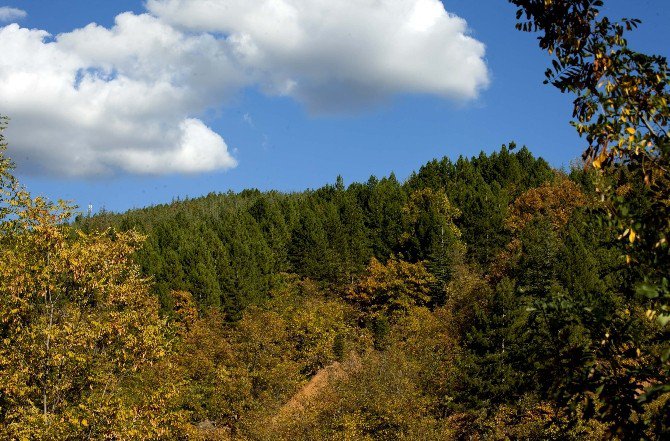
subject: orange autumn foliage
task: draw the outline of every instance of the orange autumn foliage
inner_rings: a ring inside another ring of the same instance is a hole
[[[539,187],[528,190],[516,199],[510,208],[510,215],[506,222],[508,227],[515,232],[522,230],[526,225],[535,219],[542,217],[547,218],[556,231],[560,230],[567,222],[575,209],[587,205],[588,201],[586,197],[575,183],[565,178],[560,178],[555,182],[545,184]]]

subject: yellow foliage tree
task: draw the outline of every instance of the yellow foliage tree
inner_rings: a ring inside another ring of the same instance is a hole
[[[133,438],[158,438],[169,435],[163,415],[145,401],[123,392],[141,369],[158,361],[165,353],[164,322],[159,318],[157,300],[150,294],[148,281],[140,276],[139,268],[131,259],[144,238],[135,232],[117,233],[111,231],[87,234],[75,232],[66,224],[73,210],[66,202],[52,203],[40,197],[33,198],[12,176],[11,163],[0,149],[0,247],[0,439],[32,439]]]
[[[511,206],[509,218],[507,220],[507,227],[516,232],[521,230],[532,220],[543,217],[549,220],[553,228],[557,231],[566,225],[575,209],[587,205],[588,200],[576,184],[567,178],[559,178],[556,182],[546,183],[539,187],[530,189],[518,197]]]
[[[385,265],[373,257],[368,267],[366,274],[356,283],[348,289],[347,297],[362,308],[366,312],[373,315],[381,313],[391,316],[397,313],[406,312],[411,306],[423,306],[429,303],[431,290],[436,281],[435,277],[428,271],[422,262],[412,263],[404,261],[391,257]]]

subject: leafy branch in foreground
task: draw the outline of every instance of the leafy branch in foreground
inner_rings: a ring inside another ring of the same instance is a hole
[[[561,91],[575,94],[572,125],[589,142],[582,157],[599,173],[599,192],[608,209],[609,222],[619,230],[619,239],[624,242],[627,263],[642,274],[647,282],[638,286],[637,292],[648,297],[648,318],[656,320],[663,333],[657,340],[666,350],[654,354],[660,362],[645,373],[640,369],[631,369],[628,373],[630,379],[648,377],[645,394],[637,394],[640,401],[650,400],[659,392],[669,392],[668,375],[668,335],[666,326],[670,318],[670,291],[668,287],[670,264],[670,140],[668,132],[670,89],[668,85],[668,63],[664,57],[636,52],[629,47],[624,34],[640,25],[640,20],[625,18],[617,22],[600,15],[603,0],[508,0],[517,7],[517,29],[527,32],[539,32],[539,46],[553,56],[552,67],[547,70],[545,83],[551,83]],[[602,412],[611,414],[616,397],[598,388],[594,394],[604,400]],[[634,341],[626,341],[627,345],[640,350]]]

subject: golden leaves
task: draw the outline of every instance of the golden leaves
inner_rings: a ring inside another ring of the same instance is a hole
[[[430,299],[429,293],[436,280],[432,274],[428,271],[423,263],[410,263],[391,257],[385,265],[381,263],[376,259],[372,258],[365,274],[360,280],[348,289],[347,295],[350,300],[358,304],[364,309],[372,313],[380,312],[391,313],[397,311],[405,311],[413,305],[425,305]]]
[[[546,183],[540,187],[531,189],[524,193],[515,200],[511,207],[509,217],[506,222],[508,227],[515,231],[520,231],[531,221],[539,217],[546,217],[551,223],[554,229],[559,230],[567,223],[574,210],[587,204],[587,199],[575,183],[567,179],[562,178],[553,183]]]
[[[596,158],[593,160],[592,164],[594,168],[599,169],[601,168],[603,164],[609,156],[607,149],[603,148],[605,149],[602,149],[600,155]]]
[[[101,422],[101,410],[120,390],[109,378],[132,375],[165,355],[164,321],[158,316],[158,304],[131,257],[141,244],[144,237],[134,232],[120,233],[109,231],[87,234],[72,231],[66,224],[73,211],[66,202],[51,203],[42,198],[31,198],[29,193],[17,187],[0,192],[0,206],[11,207],[1,212],[0,229],[3,246],[0,250],[0,314],[3,324],[3,338],[0,342],[0,359],[2,374],[0,394],[10,407],[0,428],[0,438],[19,439],[23,437],[61,439],[65,433],[76,438],[82,429],[95,430],[97,434],[110,433],[113,419]],[[0,174],[5,173],[4,161],[0,160]],[[90,405],[81,408],[83,401]]]

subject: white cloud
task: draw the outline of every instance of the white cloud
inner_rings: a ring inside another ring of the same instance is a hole
[[[155,174],[176,171],[190,173],[215,170],[222,167],[227,168],[237,166],[236,161],[228,154],[227,147],[222,138],[212,131],[199,120],[190,118],[181,122],[177,133],[178,137],[177,144],[179,148],[175,151],[144,151],[130,149],[113,153],[114,158],[128,170],[137,173],[150,173]]]
[[[316,112],[337,111],[366,106],[396,94],[407,93],[433,94],[453,99],[473,99],[488,82],[488,72],[484,60],[484,45],[468,35],[467,23],[462,19],[446,12],[440,0],[258,0],[253,2],[237,0],[148,0],[147,7],[151,12],[165,21],[185,29],[225,34],[242,65],[260,74],[261,84],[267,92],[294,97]]]
[[[26,17],[27,13],[23,10],[16,8],[5,6],[0,7],[0,22],[8,22],[22,19]]]
[[[16,24],[0,29],[0,101],[3,111],[12,118],[7,134],[18,163],[36,172],[70,176],[110,174],[118,170],[134,173],[190,173],[235,167],[236,163],[222,138],[192,116],[216,105],[230,93],[245,84],[243,76],[229,59],[225,44],[208,35],[186,36],[148,15],[121,14],[111,30],[93,24],[50,41],[46,32],[21,28]]]
[[[12,119],[7,135],[18,163],[36,172],[75,176],[106,174],[122,171],[133,173],[193,173],[234,167],[236,163],[223,139],[196,117],[208,110],[215,109],[244,87],[260,87],[265,93],[292,97],[314,112],[348,111],[376,104],[395,95],[411,93],[430,94],[458,100],[474,99],[489,82],[482,44],[467,35],[467,22],[446,12],[440,0],[257,0],[148,0],[146,14],[121,13],[111,29],[94,24],[53,37],[44,31],[26,29],[13,24],[0,29],[0,106]]]

